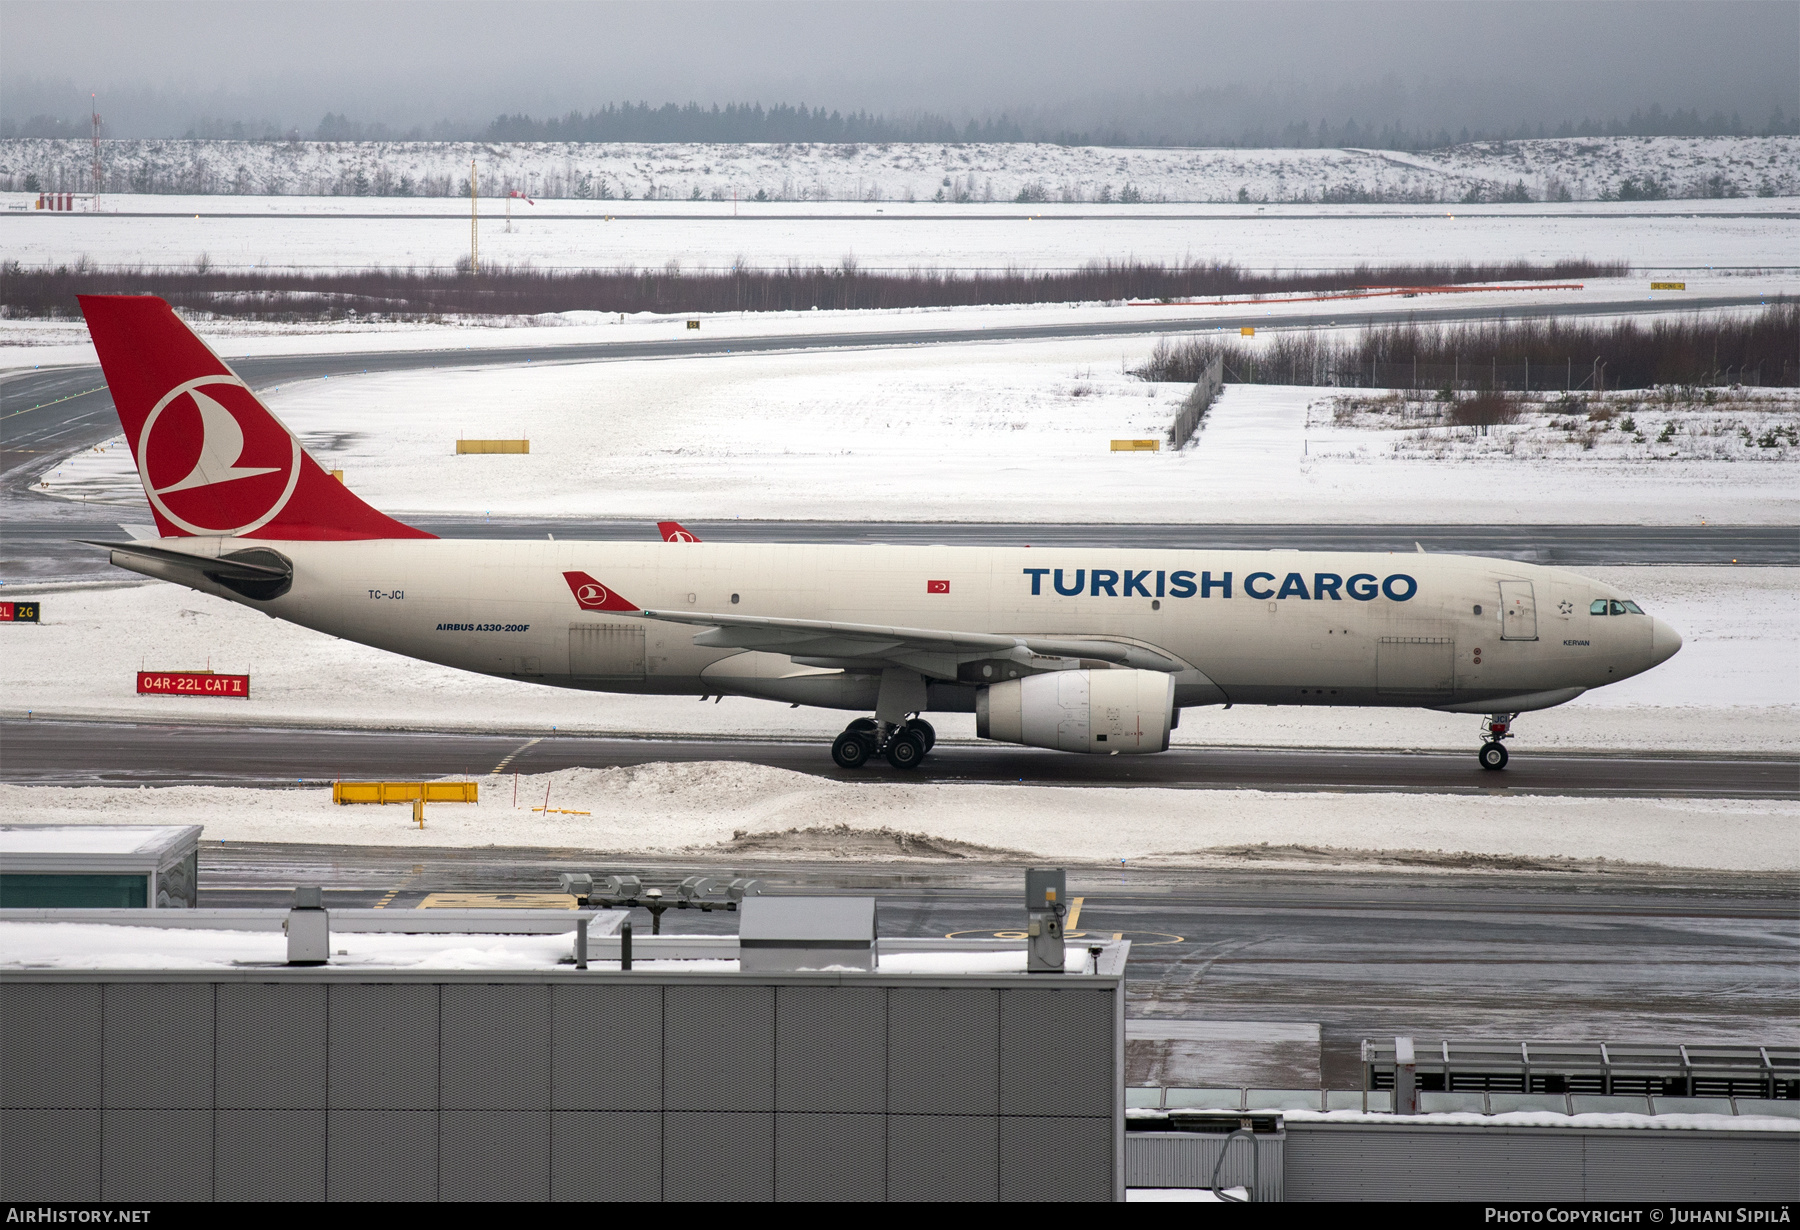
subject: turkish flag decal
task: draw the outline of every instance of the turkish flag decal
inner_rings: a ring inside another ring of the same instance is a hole
[[[948,594],[950,591],[950,582],[947,580],[927,580],[927,594]]]

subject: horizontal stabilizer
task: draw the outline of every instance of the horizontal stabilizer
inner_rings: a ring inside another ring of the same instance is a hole
[[[230,557],[208,557],[173,549],[148,546],[141,542],[115,543],[79,539],[83,543],[152,562],[200,570],[217,577],[241,580],[274,580],[291,576],[291,568]],[[264,551],[257,554],[267,556],[275,553]]]

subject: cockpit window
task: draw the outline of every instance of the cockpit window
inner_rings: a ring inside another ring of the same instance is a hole
[[[1590,605],[1590,615],[1601,616],[1608,614],[1608,601],[1605,599],[1594,599]]]
[[[1641,608],[1634,602],[1630,600],[1625,600],[1622,604],[1626,611],[1635,614],[1644,614]]]
[[[1610,614],[1615,615],[1622,615],[1627,613],[1625,603],[1619,600],[1612,600],[1610,603]]]

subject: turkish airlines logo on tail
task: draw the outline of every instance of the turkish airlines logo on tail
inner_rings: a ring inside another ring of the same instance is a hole
[[[609,590],[585,572],[571,571],[562,573],[580,608],[587,611],[635,612],[641,609],[615,592]]]
[[[678,522],[674,521],[661,521],[656,524],[662,537],[665,542],[673,542],[696,543],[700,541],[696,535]]]
[[[927,594],[948,594],[950,591],[950,582],[947,580],[927,580]]]
[[[181,529],[196,535],[238,535],[250,533],[276,518],[293,494],[300,474],[301,450],[298,440],[273,418],[242,382],[229,375],[209,375],[182,383],[164,395],[150,411],[138,436],[136,451],[140,477],[148,497],[162,515]]]

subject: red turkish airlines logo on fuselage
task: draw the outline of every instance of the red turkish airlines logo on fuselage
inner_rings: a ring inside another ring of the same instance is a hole
[[[147,496],[161,515],[183,530],[196,535],[238,535],[250,533],[274,519],[292,496],[300,474],[300,443],[266,411],[243,383],[230,375],[210,375],[185,382],[165,394],[147,416],[135,448],[139,471]]]
[[[585,572],[571,571],[562,573],[581,610],[636,613],[640,608],[607,588]]]

